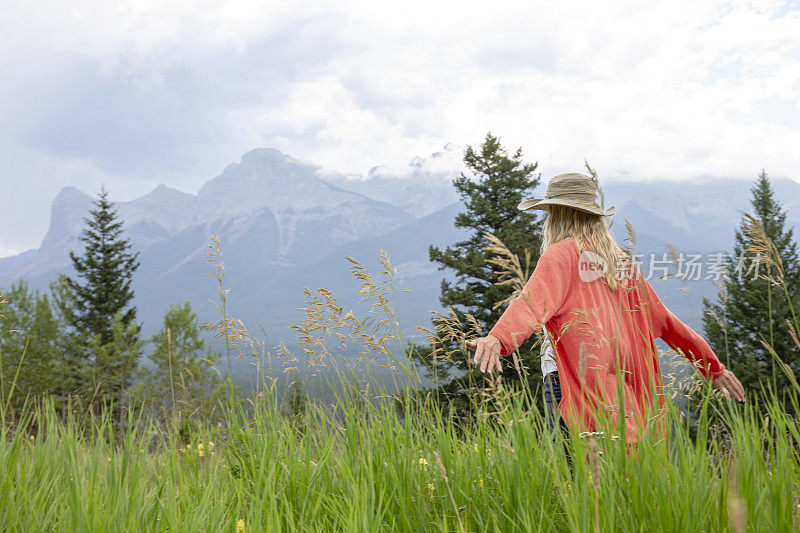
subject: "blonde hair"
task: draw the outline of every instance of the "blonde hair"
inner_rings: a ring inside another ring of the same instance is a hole
[[[608,225],[602,216],[565,206],[557,205],[550,205],[547,210],[548,215],[543,232],[542,252],[552,244],[567,238],[573,238],[579,252],[590,251],[600,256],[604,263],[604,269],[603,278],[612,290],[616,289],[621,280],[630,278],[635,269],[632,264],[630,254],[616,243],[610,233]]]

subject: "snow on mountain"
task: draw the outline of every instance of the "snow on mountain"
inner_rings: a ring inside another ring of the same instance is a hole
[[[405,168],[393,169],[383,166],[372,167],[366,176],[340,175],[328,175],[323,178],[341,188],[361,193],[366,196],[395,205],[417,218],[421,218],[439,210],[459,200],[459,196],[452,184],[452,180],[457,176],[462,165],[461,160],[463,150],[452,144],[448,144],[441,151],[431,154],[428,158],[414,157]]]
[[[170,188],[162,184],[146,195],[134,200],[117,204],[118,213],[125,226],[125,232],[135,248],[141,250],[195,223],[198,215],[198,209],[197,198],[193,195]]]
[[[641,183],[611,183],[602,187],[608,205],[617,204],[617,212],[615,216],[620,233],[624,233],[624,219],[629,218],[638,232],[661,242],[661,250],[666,241],[685,251],[730,251],[733,244],[734,228],[738,227],[743,212],[752,211],[750,203],[752,182],[725,180],[697,180],[690,182],[672,182],[661,180]],[[784,179],[774,179],[772,183],[776,197],[788,214],[787,224],[791,226],[800,224],[800,182]]]
[[[411,216],[391,204],[374,200],[362,194],[337,187],[317,177],[314,168],[303,164],[277,150],[271,149],[258,149],[244,154],[240,163],[229,165],[221,174],[204,185],[199,192],[198,201],[205,220],[229,219],[266,208],[274,215],[278,230],[278,254],[283,256],[298,255],[298,251],[308,248],[309,241],[319,246],[336,245],[353,240],[383,233],[411,220]]]
[[[267,207],[274,211],[290,206],[298,210],[316,207],[325,203],[332,188],[314,175],[314,169],[297,161],[279,150],[265,148],[250,151],[243,155],[240,162],[228,165],[221,174],[203,185],[198,194],[198,200],[205,218],[212,219],[249,212],[262,207]]]

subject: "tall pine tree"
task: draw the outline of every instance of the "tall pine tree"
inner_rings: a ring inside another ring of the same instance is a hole
[[[142,402],[166,420],[172,419],[183,428],[195,421],[210,421],[218,404],[222,389],[222,378],[216,373],[213,365],[219,359],[219,353],[208,349],[201,336],[197,317],[188,300],[182,306],[171,305],[165,314],[162,327],[150,340],[155,349],[150,358],[156,368],[143,370],[141,381],[137,384],[134,393],[137,402]]]
[[[101,341],[107,343],[113,340],[113,327],[115,314],[120,313],[122,322],[126,327],[135,322],[136,310],[131,304],[134,294],[131,284],[133,275],[139,265],[137,258],[139,253],[132,253],[130,242],[122,237],[123,228],[106,190],[102,187],[89,218],[84,219],[86,226],[80,238],[85,245],[83,258],[70,251],[70,257],[77,275],[82,281],[66,278],[75,296],[74,325],[80,332],[90,336],[100,335]]]
[[[449,269],[455,273],[455,281],[442,280],[440,301],[443,306],[452,308],[460,314],[469,313],[477,319],[485,332],[499,319],[506,306],[495,308],[495,304],[502,302],[513,294],[513,286],[497,284],[500,267],[490,262],[496,253],[485,249],[489,243],[483,235],[490,233],[500,239],[510,251],[523,259],[526,249],[534,260],[540,255],[542,219],[533,212],[521,212],[516,208],[522,200],[532,195],[534,188],[540,183],[540,176],[536,174],[537,164],[524,163],[521,147],[511,155],[502,147],[500,139],[488,133],[479,148],[467,147],[463,159],[469,171],[455,179],[453,183],[465,204],[466,210],[455,217],[454,225],[471,231],[469,238],[444,249],[429,247],[429,259],[439,265],[440,270]],[[470,384],[483,383],[484,376],[469,367],[466,353],[461,357],[454,357],[450,371],[458,370],[456,377],[439,389],[440,395],[450,402],[462,395],[456,406],[465,407],[463,394]],[[537,339],[534,337],[520,347],[521,362],[527,369],[531,383],[535,388],[540,372],[539,350],[531,350]],[[510,365],[505,365],[504,376],[512,380],[518,378],[518,372]]]
[[[764,274],[774,276],[751,250],[757,244],[747,232],[749,221],[744,216],[735,234],[734,254],[727,263],[728,273],[716,302],[705,299],[704,327],[707,339],[720,358],[737,376],[748,391],[760,391],[762,386],[773,386],[780,397],[790,387],[789,380],[762,343],[762,339],[771,345],[784,362],[798,375],[800,371],[800,350],[792,340],[786,320],[794,321],[791,306],[800,313],[800,263],[792,229],[786,227],[787,215],[775,198],[774,192],[766,173],[762,170],[751,191],[752,216],[760,222],[766,234],[772,241],[783,262],[786,291],[760,276]]]
[[[133,276],[139,264],[130,242],[123,237],[123,225],[112,204],[104,187],[100,192],[89,217],[84,219],[86,226],[80,238],[85,245],[83,256],[70,253],[77,280],[66,275],[63,279],[70,292],[67,320],[73,327],[79,344],[84,351],[84,393],[93,394],[96,390],[102,399],[114,401],[117,406],[123,404],[123,397],[135,371],[141,346],[135,308],[132,304],[134,292],[131,286]]]

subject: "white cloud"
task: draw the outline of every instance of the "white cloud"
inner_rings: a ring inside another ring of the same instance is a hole
[[[491,129],[511,147],[522,146],[529,158],[538,160],[545,175],[579,167],[585,157],[608,179],[690,179],[701,175],[752,178],[763,165],[775,176],[800,177],[800,37],[800,11],[789,2],[666,1],[644,2],[412,2],[390,4],[372,1],[308,2],[19,2],[5,7],[0,22],[0,68],[5,74],[0,86],[0,156],[4,162],[3,185],[16,185],[18,196],[0,198],[0,246],[7,250],[35,246],[46,226],[48,204],[61,186],[71,183],[90,190],[103,180],[122,198],[143,193],[161,180],[191,192],[245,150],[271,145],[336,172],[364,173],[376,163],[402,169],[413,155],[425,155],[447,143],[475,144]]]

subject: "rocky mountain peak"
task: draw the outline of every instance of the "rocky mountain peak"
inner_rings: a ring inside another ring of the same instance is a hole
[[[167,195],[173,192],[181,192],[176,189],[172,189],[163,183],[161,183],[152,190],[148,195],[159,196]]]
[[[66,203],[76,201],[82,201],[86,199],[92,200],[90,196],[76,187],[72,186],[67,186],[62,188],[54,200],[53,204],[54,208],[58,203]]]
[[[83,219],[87,216],[92,204],[92,197],[75,187],[69,186],[61,190],[52,203],[50,223],[48,230],[39,249],[50,247],[81,230],[83,224]]]
[[[332,187],[315,175],[315,167],[304,164],[278,150],[270,148],[263,148],[248,152],[242,156],[241,161],[227,166],[222,173],[205,184],[200,190],[198,196],[201,209],[204,213],[222,215],[249,212],[266,206],[275,212],[287,206],[297,209],[303,209],[324,203],[324,198],[331,193]]]
[[[137,248],[142,249],[157,241],[177,232],[191,225],[197,219],[198,205],[197,198],[193,195],[166,186],[161,184],[145,196],[126,202],[121,202],[117,206],[119,216],[124,221],[126,230],[132,242]]]
[[[240,160],[240,164],[246,165],[253,164],[263,164],[268,162],[277,165],[299,165],[300,163],[292,157],[275,148],[267,147],[262,148],[257,148],[243,154]]]

